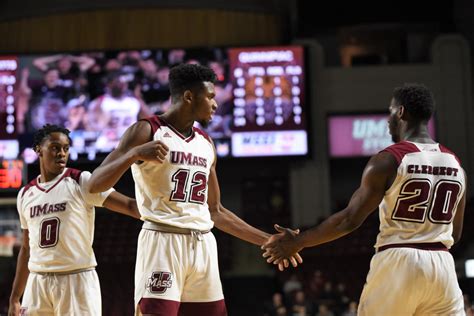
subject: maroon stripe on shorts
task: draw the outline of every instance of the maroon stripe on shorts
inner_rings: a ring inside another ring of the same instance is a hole
[[[377,248],[377,252],[379,252],[392,248],[412,248],[424,250],[439,251],[449,251],[448,249],[443,243],[439,242],[436,242],[432,243],[412,243],[394,244],[390,244],[382,246]]]
[[[175,301],[162,299],[150,298],[142,298],[139,303],[140,312],[143,314],[151,314],[157,316],[174,316],[178,315],[178,310],[181,302]]]
[[[227,316],[227,312],[225,302],[223,299],[218,301],[208,302],[182,302],[179,311],[179,316]]]

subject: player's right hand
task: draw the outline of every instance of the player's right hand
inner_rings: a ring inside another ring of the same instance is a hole
[[[14,301],[16,302],[10,302],[8,312],[8,316],[19,316],[20,314],[20,310],[21,306],[19,301]]]
[[[160,163],[164,161],[169,150],[168,146],[159,140],[154,140],[156,141],[151,141],[141,145],[134,148],[137,160],[144,161],[152,161]]]

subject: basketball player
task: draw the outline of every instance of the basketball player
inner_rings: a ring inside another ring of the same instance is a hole
[[[448,250],[461,236],[465,203],[466,176],[456,155],[441,144],[435,142],[428,134],[427,124],[434,110],[434,100],[432,94],[425,86],[418,84],[407,84],[395,89],[389,108],[389,130],[395,143],[371,158],[363,173],[360,187],[355,192],[346,208],[330,217],[318,226],[297,235],[285,229],[278,228],[281,239],[272,241],[262,247],[267,261],[277,263],[288,254],[340,238],[358,228],[369,214],[379,207],[380,231],[375,245],[376,253],[372,259],[366,284],[361,296],[358,315],[464,315],[462,294],[457,281],[453,258]]]
[[[97,98],[90,103],[87,115],[87,125],[94,131],[98,133],[96,144],[96,148],[102,151],[109,152],[115,148],[126,129],[132,124],[136,122],[139,117],[146,117],[152,114],[144,102],[133,96],[129,90],[128,83],[130,76],[120,71],[113,71],[106,76],[107,85],[105,94]]]
[[[219,274],[217,250],[215,238],[210,231],[213,225],[222,230],[239,238],[260,246],[272,236],[252,227],[220,204],[220,192],[216,172],[216,153],[212,140],[201,130],[192,126],[197,120],[203,127],[208,124],[217,108],[214,84],[216,76],[210,68],[194,64],[183,64],[170,69],[171,108],[163,114],[138,121],[127,130],[118,146],[93,173],[91,180],[91,192],[101,192],[113,186],[131,165],[135,186],[135,191],[141,217],[145,222],[139,236],[135,274],[135,302],[137,315],[193,315],[220,316],[227,315]],[[298,254],[287,256],[295,267],[301,259]]]
[[[53,125],[46,125],[41,129],[34,136],[34,147],[39,157],[41,174],[19,191],[17,204],[23,233],[23,242],[19,253],[15,278],[10,299],[9,316],[18,315],[101,315],[101,299],[99,282],[95,268],[97,264],[92,247],[94,228],[94,206],[103,206],[120,213],[139,218],[136,201],[110,189],[102,193],[90,194],[88,188],[90,173],[66,167],[70,147],[69,130]],[[20,298],[24,292],[22,303],[20,308]]]

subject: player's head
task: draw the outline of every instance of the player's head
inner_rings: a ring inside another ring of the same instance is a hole
[[[70,130],[54,125],[46,124],[34,134],[34,151],[38,154],[40,161],[41,173],[45,172],[51,175],[57,175],[61,173],[66,166],[69,155],[69,147],[71,143],[71,140],[69,136]]]
[[[213,70],[205,66],[194,64],[180,64],[170,69],[169,80],[170,92],[173,104],[181,104],[181,106],[187,106],[192,114],[194,120],[204,126],[208,125],[217,107],[216,101],[214,100],[215,94],[214,84],[216,80],[216,75]]]
[[[404,121],[409,126],[419,125],[422,124],[426,125],[433,114],[435,105],[433,94],[427,87],[422,84],[412,83],[407,83],[400,87],[395,88],[389,109],[390,113],[389,120],[389,127],[390,133],[394,142],[400,141],[401,137],[401,122]]]
[[[109,92],[113,97],[118,98],[120,97],[127,91],[128,87],[128,79],[126,74],[119,70],[120,71],[113,71],[107,74],[106,79],[107,88]]]

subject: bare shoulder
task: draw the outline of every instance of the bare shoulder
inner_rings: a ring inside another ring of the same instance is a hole
[[[364,170],[362,180],[363,183],[369,184],[386,189],[390,187],[394,180],[396,176],[398,167],[398,163],[396,158],[392,154],[388,152],[380,152],[372,157],[367,164]]]
[[[398,167],[398,163],[396,159],[391,153],[383,151],[373,156],[372,156],[367,165],[367,167],[371,167],[375,172],[388,172],[395,171]]]
[[[144,120],[140,120],[129,127],[126,131],[122,137],[120,142],[117,148],[120,151],[127,151],[132,148],[148,142],[152,140],[152,129],[150,123]]]

